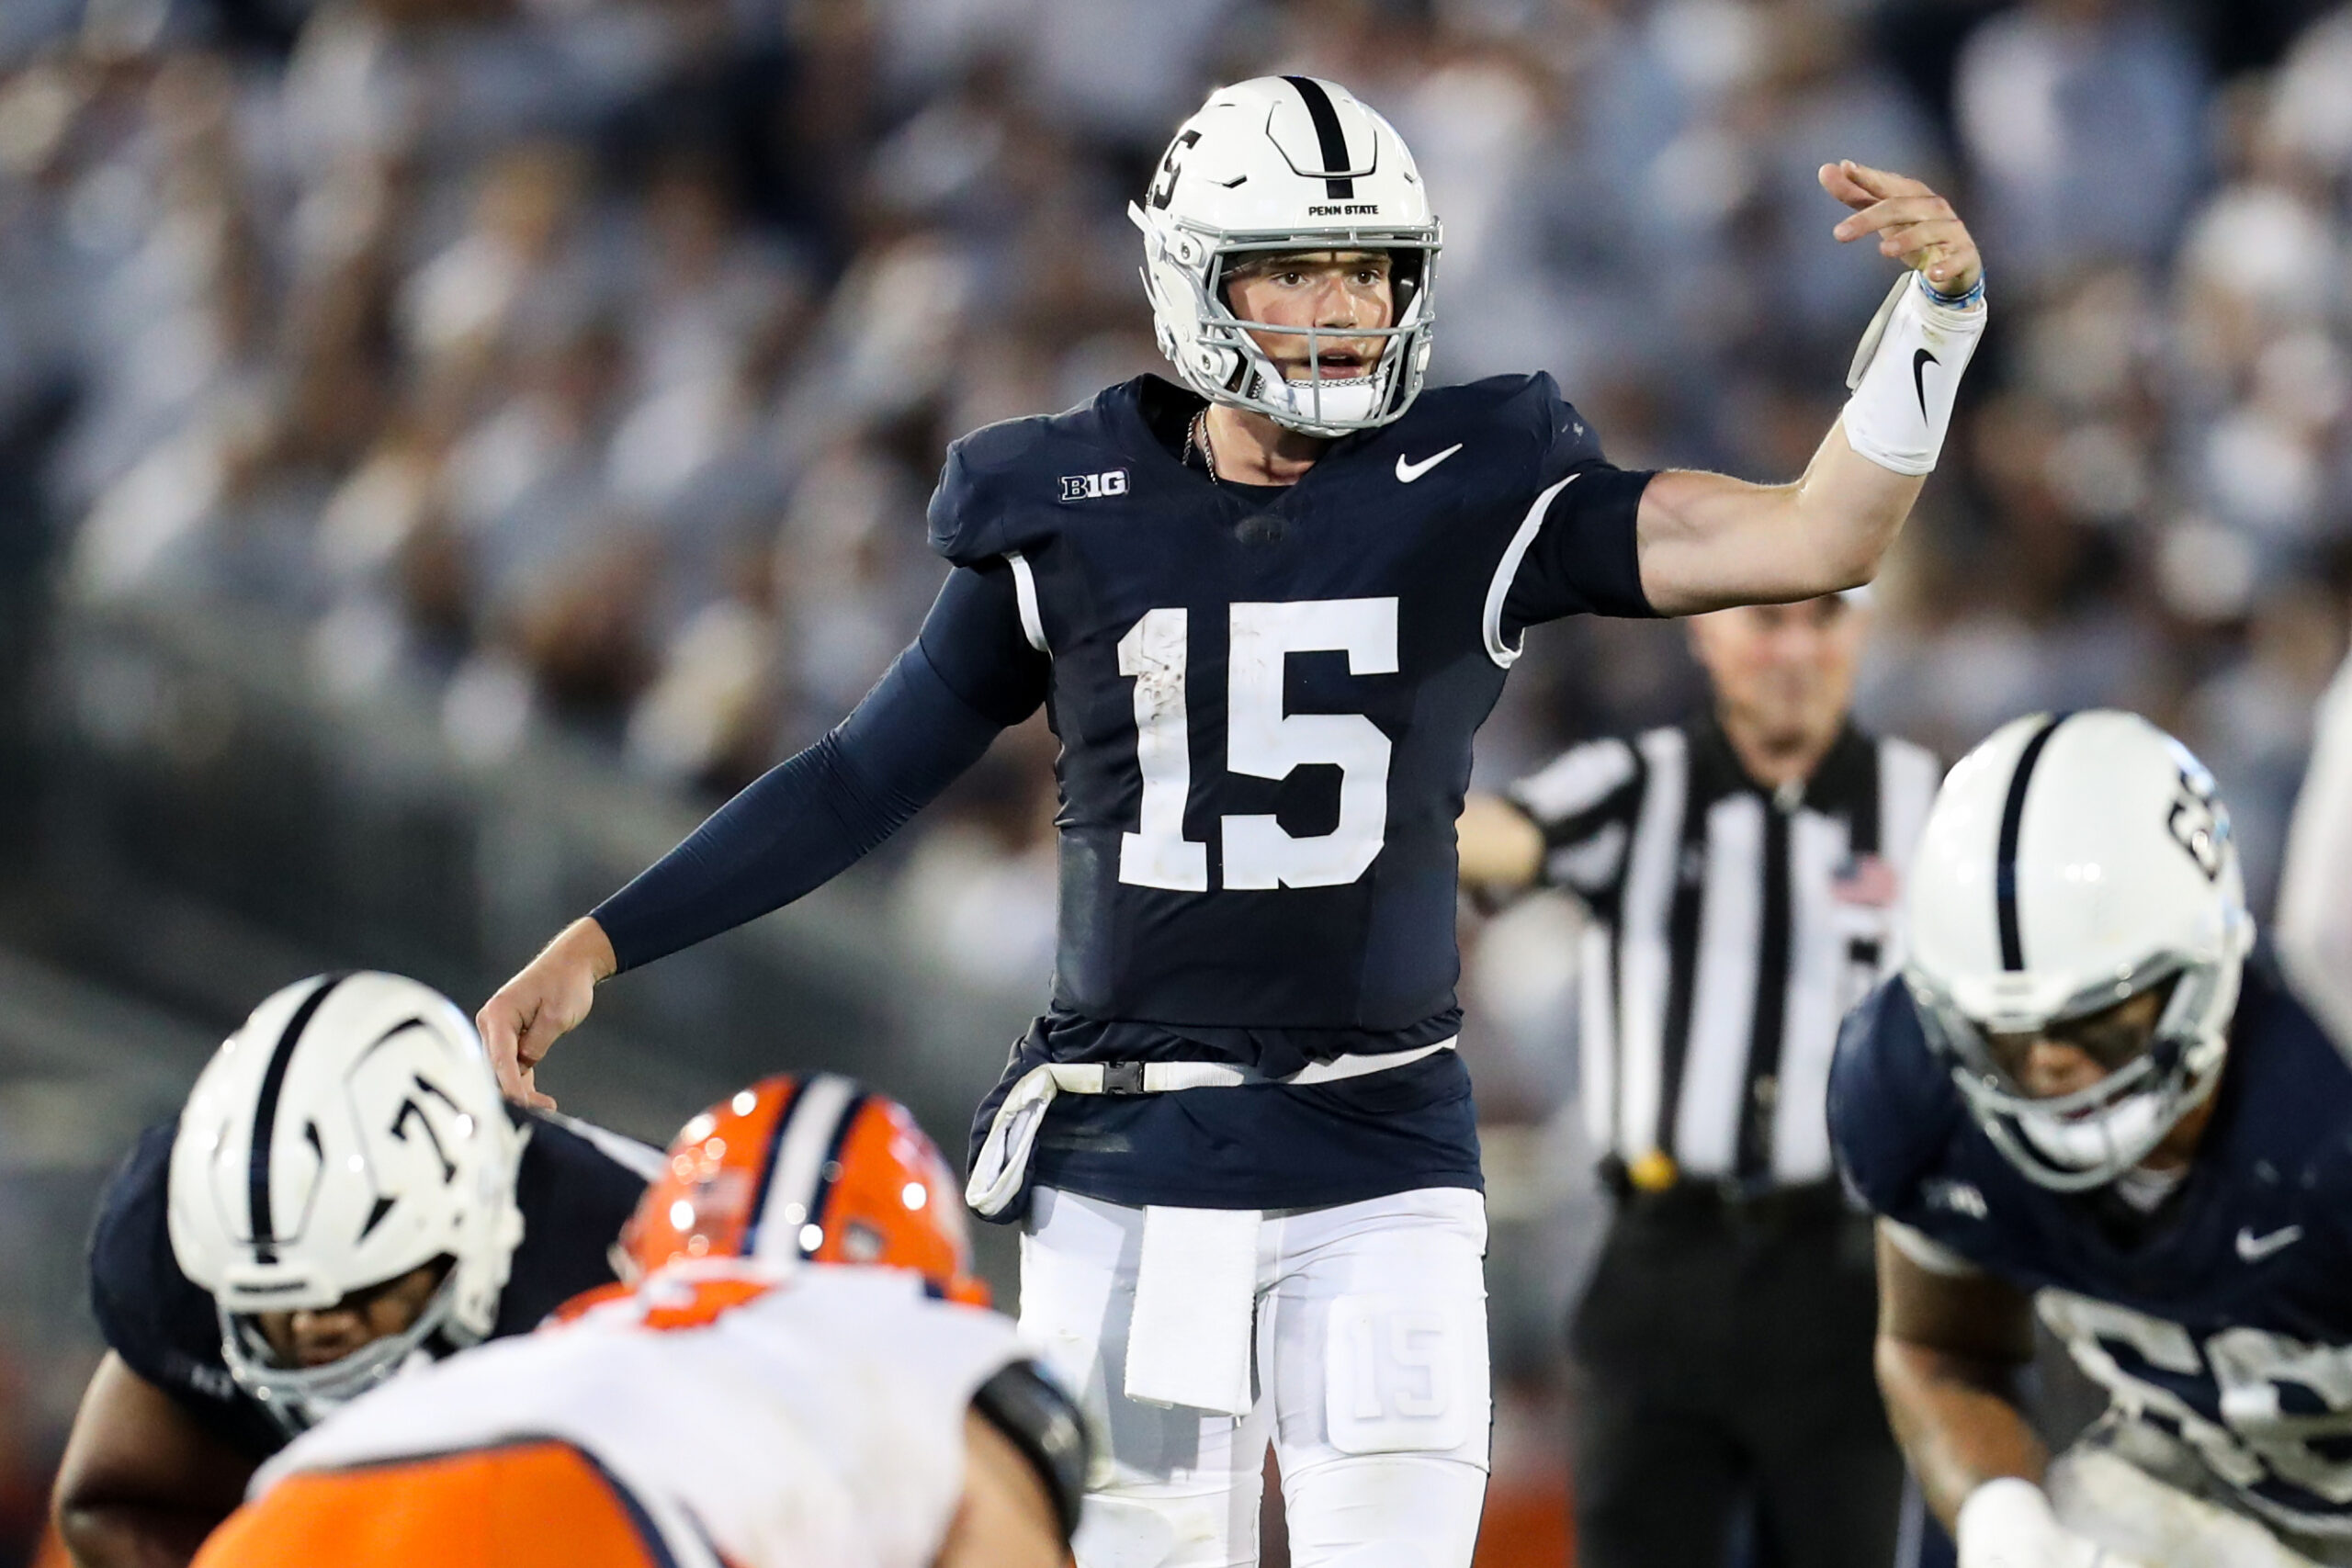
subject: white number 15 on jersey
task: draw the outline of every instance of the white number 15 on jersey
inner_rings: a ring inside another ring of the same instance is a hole
[[[1303,765],[1337,765],[1341,771],[1339,821],[1329,833],[1295,838],[1272,814],[1221,817],[1223,888],[1238,889],[1340,886],[1356,881],[1378,856],[1385,836],[1391,742],[1366,716],[1354,714],[1286,714],[1283,705],[1285,667],[1293,652],[1341,651],[1352,675],[1391,674],[1397,671],[1397,599],[1381,598],[1231,604],[1229,628],[1227,765],[1231,773],[1280,781]],[[1207,845],[1182,837],[1191,769],[1184,677],[1188,662],[1189,611],[1165,607],[1147,613],[1117,643],[1120,674],[1132,678],[1142,791],[1139,829],[1121,836],[1120,882],[1181,891],[1208,891]]]

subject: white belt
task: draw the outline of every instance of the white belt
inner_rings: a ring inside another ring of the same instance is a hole
[[[1059,1094],[1112,1095],[1144,1094],[1272,1082],[1305,1086],[1332,1082],[1400,1067],[1456,1045],[1455,1036],[1402,1052],[1342,1055],[1327,1062],[1314,1062],[1296,1073],[1277,1078],[1226,1064],[1178,1061],[1136,1063],[1044,1063],[1029,1070],[1013,1086],[996,1112],[977,1159],[967,1190],[967,1204],[979,1214],[991,1217],[1005,1209],[1020,1192],[1045,1111]]]

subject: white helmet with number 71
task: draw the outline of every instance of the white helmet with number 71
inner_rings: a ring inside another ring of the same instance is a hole
[[[1143,202],[1127,209],[1145,238],[1144,280],[1160,347],[1185,383],[1204,397],[1266,415],[1287,427],[1324,437],[1385,425],[1402,414],[1420,390],[1430,350],[1434,266],[1442,233],[1408,149],[1388,122],[1337,84],[1304,76],[1257,77],[1219,89],[1177,130]],[[1394,310],[1385,328],[1243,327],[1225,298],[1231,269],[1258,254],[1374,250],[1388,254]],[[1317,367],[1321,336],[1379,340],[1382,350],[1366,375],[1325,378]],[[1251,331],[1306,337],[1309,379],[1289,382],[1250,334]]]
[[[168,1176],[168,1232],[182,1273],[215,1298],[231,1374],[289,1431],[303,1428],[411,1361],[477,1342],[491,1333],[524,1222],[514,1193],[525,1137],[510,1120],[474,1026],[442,995],[416,981],[383,973],[356,973],[302,980],[266,998],[202,1071],[181,1114]],[[413,1325],[321,1366],[281,1362],[258,1327],[259,1314],[325,1307],[432,1263],[446,1271]]]
[[[2220,1079],[2243,966],[2254,937],[2228,817],[2208,772],[2181,743],[2139,716],[2108,709],[2022,718],[2003,727],[1952,768],[1925,826],[1909,890],[1910,953],[1905,976],[1930,1042],[1946,1058],[1972,1114],[2006,1157],[2041,1185],[2067,1191],[2103,1186],[2141,1162]],[[2145,1048],[2074,1093],[2038,1098],[2023,1087],[1997,1040],[2027,1041],[2159,987],[2168,990]]]

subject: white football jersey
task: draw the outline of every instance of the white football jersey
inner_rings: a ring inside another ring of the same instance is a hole
[[[256,1473],[248,1496],[256,1500],[290,1475],[543,1438],[568,1443],[589,1454],[646,1514],[680,1564],[713,1562],[713,1550],[736,1568],[922,1568],[934,1560],[962,1494],[966,1411],[980,1384],[1024,1354],[1012,1321],[993,1312],[931,1300],[912,1272],[813,1265],[785,1272],[715,1260],[664,1269],[638,1288],[531,1335],[495,1342],[386,1384],[297,1440]]]

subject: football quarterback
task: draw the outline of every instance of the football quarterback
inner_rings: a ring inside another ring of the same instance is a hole
[[[2101,709],[2008,724],[1954,768],[1932,808],[1911,879],[1909,964],[1849,1017],[1831,1076],[1831,1135],[1849,1183],[1881,1216],[1878,1368],[1891,1418],[1932,1506],[1955,1529],[1962,1568],[2172,1568],[2352,1562],[2352,1066],[2255,944],[2228,816],[2206,771],[2180,743],[2137,716]],[[2016,1379],[2032,1354],[2034,1309],[2110,1398],[2101,1422],[2059,1458],[2048,1457],[2020,1411]]]
[[[1454,833],[1476,730],[1533,624],[1577,614],[1636,616],[1814,597],[1868,579],[1931,469],[1984,313],[1976,249],[1948,205],[1919,183],[1847,163],[1823,168],[1824,186],[1852,209],[1838,237],[1872,238],[1907,270],[1866,334],[1845,412],[1794,484],[1619,469],[1545,374],[1426,389],[1442,232],[1412,156],[1389,122],[1333,82],[1283,75],[1223,87],[1178,132],[1136,206],[1146,294],[1176,382],[1146,375],[1062,414],[997,423],[953,444],[929,512],[931,543],[954,569],[916,639],[840,728],[747,789],[673,852],[564,932],[479,1015],[510,1093],[528,1099],[548,1046],[587,1013],[594,983],[779,907],[870,851],[1040,704],[1059,739],[1060,941],[1052,997],[976,1119],[967,1200],[985,1218],[1023,1225],[1022,1318],[1105,1421],[1112,1450],[1076,1545],[1080,1562],[1189,1565],[1254,1560],[1262,1450],[1280,1451],[1294,1562],[1332,1563],[1377,1542],[1396,1564],[1466,1564],[1483,1497],[1490,1408],[1482,1270],[1486,1229],[1469,1078],[1457,1055]]]
[[[58,1526],[82,1565],[182,1562],[236,1505],[254,1466],[322,1416],[406,1367],[495,1336],[524,1332],[575,1292],[612,1280],[611,1248],[660,1158],[654,1150],[568,1119],[514,1111],[503,1100],[472,1025],[445,997],[407,977],[365,973],[308,978],[266,998],[203,1069],[177,1121],[147,1130],[105,1190],[90,1248],[91,1304],[109,1349],[84,1398],[64,1457],[56,1496]]]
[[[204,1546],[198,1568],[798,1568],[816,1563],[891,1568],[1049,1568],[1066,1561],[1089,1460],[1087,1429],[1072,1399],[1030,1360],[1010,1321],[981,1306],[961,1207],[944,1161],[905,1109],[842,1077],[764,1079],[687,1122],[626,1230],[631,1283],[588,1292],[539,1334],[475,1350],[381,1391],[298,1439],[254,1478],[253,1499]]]

